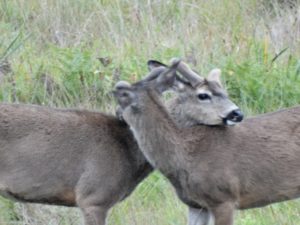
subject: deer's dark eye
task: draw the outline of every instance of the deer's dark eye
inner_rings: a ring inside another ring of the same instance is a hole
[[[204,93],[200,93],[199,95],[198,93],[198,98],[201,100],[210,100],[210,96],[208,94]]]

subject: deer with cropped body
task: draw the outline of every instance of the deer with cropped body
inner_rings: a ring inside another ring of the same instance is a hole
[[[0,104],[0,195],[24,202],[50,204],[68,206],[77,206],[82,210],[86,225],[104,225],[107,212],[113,205],[122,200],[131,193],[134,189],[153,169],[139,150],[134,138],[127,125],[116,117],[97,112],[93,112],[84,110],[54,109],[39,106],[16,104]],[[212,124],[217,125],[237,120],[235,114],[239,111],[237,107],[227,99],[215,104],[204,104],[205,108],[211,106],[211,115],[214,107],[218,113],[225,115],[223,119],[211,117],[200,110],[201,106],[195,109],[193,116],[174,112],[183,104],[179,100],[188,94],[197,96],[199,90],[190,86],[185,90],[185,82],[178,80],[177,84],[181,86],[178,96],[169,105],[170,111],[174,111],[173,115],[174,120],[189,124],[195,123]],[[151,71],[145,80],[150,81],[158,77],[167,67],[152,60],[149,64]],[[185,103],[185,108],[189,107],[192,109],[195,105]]]
[[[261,207],[273,203],[296,198],[300,196],[300,107],[291,108],[250,118],[236,126],[194,126],[190,128],[179,128],[170,116],[164,105],[160,100],[159,94],[174,85],[176,66],[178,70],[182,69],[183,62],[175,62],[168,71],[164,73],[156,83],[139,82],[133,85],[123,82],[116,84],[114,93],[122,109],[122,116],[131,128],[141,150],[152,165],[159,170],[168,178],[175,188],[180,199],[189,206],[189,225],[206,225],[212,222],[216,225],[232,225],[234,220],[234,209],[247,209],[255,207]],[[214,86],[219,86],[220,82],[216,73]],[[222,92],[216,90],[215,94],[222,96]],[[207,82],[204,80],[197,85],[202,85]],[[208,97],[207,102],[211,101]],[[207,91],[208,95],[212,93]]]

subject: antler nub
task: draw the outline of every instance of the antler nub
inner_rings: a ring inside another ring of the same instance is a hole
[[[203,82],[204,79],[201,77],[195,72],[191,69],[190,68],[187,64],[182,61],[181,60],[177,68],[177,69],[180,73],[183,76],[190,82],[193,87],[196,87],[199,83]],[[176,58],[172,58],[174,59],[171,59],[171,64],[178,61],[180,59]]]
[[[171,64],[170,68],[175,68],[175,69],[182,63],[180,58],[172,58],[170,62]]]
[[[129,88],[132,86],[126,81],[119,81],[119,83],[118,81],[114,87],[114,89],[120,89]]]

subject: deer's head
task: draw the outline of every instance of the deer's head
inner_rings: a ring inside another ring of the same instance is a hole
[[[221,71],[219,69],[215,69],[210,72],[207,78],[203,78],[189,68],[185,63],[176,59],[171,61],[173,66],[169,67],[157,61],[152,60],[148,62],[148,65],[150,72],[146,78],[132,85],[123,81],[118,82],[115,87],[115,94],[121,107],[118,112],[130,105],[138,110],[138,105],[141,106],[141,102],[139,102],[140,95],[143,95],[143,90],[151,90],[159,93],[172,89],[178,94],[172,102],[170,111],[177,111],[174,117],[181,117],[174,119],[183,121],[190,126],[198,124],[213,125],[220,125],[222,124],[231,125],[241,121],[243,119],[243,115],[239,108],[229,99],[226,91],[222,85],[220,78]],[[182,77],[176,74],[176,70],[180,73]]]
[[[172,89],[176,92],[176,97],[171,101],[170,108],[171,112],[175,117],[180,114],[180,118],[175,118],[179,120],[187,126],[191,126],[199,124],[210,125],[221,125],[219,124],[231,125],[242,121],[243,115],[240,109],[229,98],[226,90],[222,84],[220,77],[221,73],[221,69],[213,69],[206,78],[202,77],[191,69],[184,62],[180,62],[177,69],[183,79],[177,75]],[[152,70],[159,67],[167,66],[156,61],[148,61],[148,67]],[[170,62],[175,61],[178,59],[174,59]]]

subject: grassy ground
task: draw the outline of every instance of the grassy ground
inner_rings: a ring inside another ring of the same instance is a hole
[[[196,69],[205,75],[211,68],[218,67],[222,69],[224,80],[231,96],[247,115],[253,115],[295,105],[300,103],[300,2],[296,0],[209,0],[184,0],[178,1],[144,0],[140,1],[114,0],[0,0],[0,100],[8,102],[22,102],[61,107],[73,107],[112,111],[115,106],[111,103],[110,90],[116,80],[123,79],[131,81],[137,80],[146,73],[146,61],[151,58],[167,62],[171,57],[179,56],[185,59]],[[112,209],[108,224],[180,225],[186,223],[186,207],[178,201],[169,184],[161,175],[155,173],[139,186],[137,190],[126,200]],[[78,210],[66,208],[16,204],[0,198],[0,224],[52,224],[78,224],[82,221]],[[259,209],[238,212],[236,224],[251,225],[297,225],[300,220],[300,201],[296,200]]]

